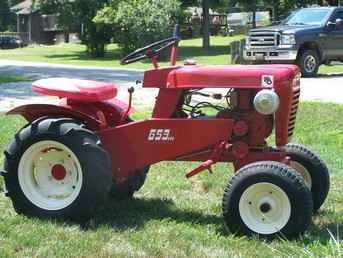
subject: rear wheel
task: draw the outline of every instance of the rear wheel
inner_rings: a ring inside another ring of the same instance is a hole
[[[124,182],[120,184],[113,184],[110,192],[112,197],[119,200],[124,200],[133,198],[134,193],[140,189],[144,184],[147,176],[148,170],[149,172],[150,167],[149,166],[137,171],[136,171],[135,175],[128,179]]]
[[[110,194],[114,199],[119,200],[127,200],[133,198],[134,192],[139,191],[144,184],[148,173],[150,168],[150,166],[148,166],[136,172],[133,176],[129,178],[125,181],[119,184],[113,183],[112,188],[111,186]],[[125,123],[129,123],[135,121],[128,117]]]
[[[302,178],[291,168],[283,164],[275,162],[258,162],[244,167],[237,172],[228,185],[225,191],[223,199],[223,213],[225,222],[232,233],[242,233],[248,235],[259,235],[263,237],[272,238],[279,236],[289,238],[297,236],[305,231],[311,221],[312,209],[312,197]]]
[[[109,155],[101,147],[99,138],[92,132],[82,128],[82,126],[72,119],[40,119],[25,127],[17,133],[5,152],[6,157],[3,175],[5,179],[5,184],[10,198],[16,211],[21,214],[43,218],[58,218],[82,222],[88,220],[94,213],[97,207],[103,203],[109,191],[112,181]]]
[[[303,177],[305,182],[307,186],[312,192],[313,203],[313,207],[314,213],[321,207],[325,200],[328,194],[330,186],[330,178],[328,170],[325,164],[318,155],[312,152],[312,151],[301,145],[295,144],[290,144],[286,146],[287,155],[291,158],[290,164],[289,165],[299,173]]]

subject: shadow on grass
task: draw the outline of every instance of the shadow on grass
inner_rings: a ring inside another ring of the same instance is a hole
[[[339,221],[334,221],[337,216],[333,211],[324,210],[320,210],[319,213],[314,215],[314,220],[317,216],[320,220],[327,220],[329,221],[323,221],[323,222],[319,224],[318,223],[314,224],[311,225],[307,232],[308,232],[307,236],[311,236],[309,237],[305,237],[303,240],[304,244],[309,244],[314,242],[318,242],[325,245],[329,243],[329,242],[336,241],[336,239],[338,243],[341,239],[340,239],[343,234],[343,226],[341,222]],[[327,218],[331,218],[330,220]]]
[[[149,220],[162,220],[169,219],[178,223],[188,223],[194,225],[200,225],[204,226],[210,224],[217,225],[219,233],[224,234],[226,233],[223,220],[221,216],[209,215],[192,211],[182,210],[176,207],[172,200],[167,199],[165,200],[155,198],[157,199],[135,199],[128,201],[121,201],[109,200],[102,210],[98,212],[96,217],[83,228],[86,230],[90,230],[95,229],[101,225],[105,225],[116,228],[118,230],[125,230],[129,228],[134,228],[138,229],[144,226]]]
[[[225,227],[222,216],[208,215],[198,212],[182,210],[182,209],[176,207],[172,200],[168,199],[165,200],[156,198],[154,199],[134,199],[130,201],[125,201],[117,202],[112,200],[108,202],[92,221],[83,227],[84,230],[93,230],[103,225],[109,226],[122,231],[130,228],[141,229],[149,220],[170,220],[179,223],[185,223],[195,225],[205,226],[210,224],[216,226],[217,233],[224,236],[231,234]],[[308,234],[300,240],[306,245],[314,242],[319,242],[325,245],[334,240],[329,232],[330,232],[338,242],[338,237],[343,235],[343,224],[332,222],[324,222],[320,224],[312,224],[307,231],[310,234]],[[325,210],[314,216],[320,216],[324,218],[333,216],[335,215]],[[292,239],[291,240],[297,241],[300,239]]]

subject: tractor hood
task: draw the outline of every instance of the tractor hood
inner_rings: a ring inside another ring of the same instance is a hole
[[[186,88],[184,89],[200,88],[270,88],[274,85],[272,84],[289,79],[293,79],[298,70],[297,66],[291,65],[262,65],[258,66],[254,65],[247,65],[223,66],[209,65],[203,66],[194,65],[190,66],[185,66],[172,70],[168,74],[167,79],[166,88]],[[267,76],[268,82],[264,81]],[[273,81],[269,81],[271,77]]]

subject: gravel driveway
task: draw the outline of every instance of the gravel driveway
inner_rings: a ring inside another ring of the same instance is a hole
[[[32,81],[39,79],[53,77],[61,77],[74,78],[112,82],[118,87],[118,99],[127,100],[127,87],[135,86],[136,90],[134,100],[134,106],[140,108],[152,106],[158,89],[143,89],[135,84],[135,80],[142,80],[143,75],[143,71],[136,70],[90,67],[76,66],[28,62],[0,60],[0,74],[7,74],[24,76]],[[330,75],[316,78],[306,79],[302,79],[302,100],[323,101],[339,103],[343,103],[343,76]],[[5,111],[15,106],[30,103],[51,103],[56,101],[56,98],[50,97],[44,97],[36,94],[31,91],[31,82],[14,83],[2,84],[0,90],[0,112]]]

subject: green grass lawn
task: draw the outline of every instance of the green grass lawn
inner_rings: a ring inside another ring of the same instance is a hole
[[[0,74],[0,84],[5,83],[18,82],[22,81],[26,81],[28,80],[24,78],[24,77],[12,75],[8,75]]]
[[[4,59],[26,61],[44,62],[62,64],[108,67],[122,67],[119,62],[122,57],[120,50],[116,44],[112,44],[108,46],[106,57],[100,58],[92,58],[86,54],[84,45],[76,44],[59,44],[61,45],[47,46],[32,46],[20,49],[4,50],[0,50],[0,59]],[[226,37],[217,36],[215,37],[211,37],[212,48],[208,51],[204,51],[202,48],[202,38],[182,40],[180,44],[178,59],[181,62],[189,58],[195,58],[199,64],[229,64],[231,61],[229,44],[233,41],[240,40],[243,36]],[[327,66],[323,65],[320,69],[319,74],[343,74],[343,65]],[[125,68],[146,69],[152,67],[148,59],[144,61],[125,66]],[[159,64],[163,66],[168,65],[168,62],[163,61]]]
[[[119,67],[122,55],[116,44],[112,44],[108,46],[107,53],[104,58],[91,58],[86,54],[84,45],[76,44],[59,44],[61,45],[47,46],[35,46],[18,49],[8,50],[0,50],[0,59],[6,59],[26,61],[31,61],[55,63],[81,65],[109,67]],[[229,46],[231,42],[240,39],[242,36],[228,37],[212,37],[211,40],[212,48],[208,51],[204,51],[202,48],[202,38],[181,41],[179,51],[179,60],[182,61],[186,59],[195,57],[199,63],[208,64],[228,64],[230,60],[229,51],[230,50]],[[125,66],[127,68],[133,68],[144,69],[152,67],[148,59],[144,61]],[[160,63],[161,65],[165,65],[169,64],[165,61]]]
[[[322,65],[319,70],[319,75],[328,75],[333,74],[333,75],[337,74],[343,76],[343,63],[341,64],[334,65],[332,66]]]
[[[278,240],[268,243],[261,240],[232,235],[225,229],[221,215],[221,201],[224,188],[232,173],[231,167],[226,164],[215,165],[214,176],[204,173],[189,180],[184,179],[185,172],[193,168],[196,164],[183,162],[164,162],[153,166],[150,172],[146,183],[133,201],[108,203],[90,223],[86,229],[78,225],[59,222],[30,219],[16,214],[13,209],[9,200],[1,195],[0,200],[0,257],[137,257],[338,257],[343,256],[342,241],[343,227],[343,197],[342,193],[343,181],[343,105],[312,103],[302,103],[300,109],[294,142],[302,143],[318,152],[327,163],[331,173],[332,184],[328,199],[318,214],[313,219],[314,223],[302,238],[290,241]],[[20,118],[0,116],[0,150],[4,149],[14,132],[24,125],[24,121]],[[136,114],[135,118],[145,117],[147,112]],[[0,178],[0,191],[3,187],[3,182]]]

